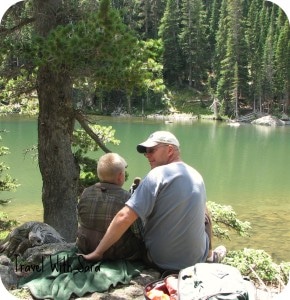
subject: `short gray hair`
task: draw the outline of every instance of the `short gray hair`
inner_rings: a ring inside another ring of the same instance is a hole
[[[97,168],[97,174],[100,180],[103,181],[107,181],[114,180],[119,173],[124,171],[127,166],[125,159],[118,154],[116,153],[107,153],[100,157],[98,161]]]

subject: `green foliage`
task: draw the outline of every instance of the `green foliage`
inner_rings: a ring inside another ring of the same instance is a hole
[[[208,201],[207,204],[209,210],[212,216],[213,226],[213,233],[217,238],[222,239],[230,239],[229,230],[233,230],[241,236],[245,236],[249,235],[249,232],[251,228],[249,221],[241,221],[238,219],[236,214],[232,207],[218,204],[214,202]]]
[[[18,224],[19,223],[15,220],[9,220],[7,214],[4,213],[0,211],[0,240],[4,239],[6,236],[8,232],[7,231],[11,229],[14,226]]]
[[[0,192],[6,191],[7,192],[15,190],[19,185],[16,180],[17,179],[13,179],[10,175],[6,174],[5,175],[5,171],[9,170],[9,167],[7,166],[2,162],[0,162]],[[7,216],[7,215],[0,211],[0,231],[4,230],[8,230],[17,223],[15,220],[9,220]],[[3,146],[0,146],[0,157],[9,154],[8,148]],[[0,205],[3,205],[8,203],[8,199],[0,199]],[[0,135],[0,140],[1,142],[2,138]],[[6,131],[2,131],[2,133],[4,132]]]
[[[30,299],[31,297],[31,295],[29,289],[13,289],[15,290],[10,290],[9,293],[10,293],[19,299]]]
[[[162,100],[167,109],[172,112],[177,112],[190,113],[197,116],[204,115],[212,114],[208,107],[211,103],[208,99],[207,95],[202,93],[195,89],[186,87],[187,88],[173,88],[165,90],[163,95]]]
[[[86,154],[90,151],[96,151],[99,149],[99,145],[94,141],[86,134],[84,130],[80,129],[76,129],[73,133],[73,140],[72,145],[75,149],[75,154],[77,158]],[[114,145],[118,145],[120,142],[119,140],[115,139],[114,134],[115,136],[115,130],[111,127],[113,126],[90,125],[90,127],[97,136],[102,140],[104,144],[111,143]]]
[[[16,189],[19,185],[16,180],[17,179],[12,178],[9,174],[5,173],[9,168],[4,162],[0,162],[0,192],[7,191],[12,191]],[[4,146],[0,146],[0,157],[9,154],[9,148],[8,148]],[[6,199],[0,199],[0,204],[3,204],[8,202],[8,200]],[[2,138],[0,135],[0,140],[1,142]]]
[[[98,181],[96,173],[96,159],[91,158],[89,155],[91,153],[99,150],[99,145],[90,137],[86,133],[83,129],[76,129],[73,133],[73,141],[72,145],[74,149],[74,155],[79,165],[81,170],[80,175],[80,190]],[[115,130],[110,126],[90,125],[90,127],[97,136],[101,139],[104,144],[110,143],[114,145],[117,145],[121,142],[115,138]]]
[[[290,263],[283,263],[282,262],[280,266],[273,262],[271,256],[263,250],[258,250],[245,248],[245,249],[238,251],[229,251],[223,261],[223,263],[233,266],[239,269],[244,276],[249,276],[253,280],[260,284],[261,279],[266,285],[277,285],[282,282],[285,284],[288,282],[289,278]]]
[[[282,282],[286,283],[285,284],[289,282],[290,278],[289,276],[290,272],[290,262],[281,262],[280,266],[279,264],[280,270],[280,275]]]
[[[223,100],[223,109],[226,114],[230,116],[235,114],[236,117],[238,113],[236,107],[238,107],[238,97],[245,97],[248,93],[248,84],[247,69],[248,63],[246,55],[247,50],[245,40],[245,23],[242,8],[242,0],[235,0],[228,2],[223,0],[222,11],[222,17],[226,16],[226,20],[222,21],[217,34],[218,40],[219,65],[215,72],[217,77],[217,83],[216,94],[219,100]]]
[[[143,85],[143,79],[152,78],[148,69],[143,67],[144,58],[144,50],[132,32],[123,24],[117,11],[109,7],[109,1],[105,0],[100,2],[99,9],[95,12],[89,13],[81,20],[57,27],[44,37],[35,37],[34,42],[34,50],[37,66],[49,64],[52,69],[59,70],[60,66],[71,74],[72,78],[80,78],[85,76],[89,76],[91,81],[103,90],[118,89],[132,90],[137,85]]]
[[[247,276],[258,284],[275,285],[282,283],[286,284],[289,279],[290,263],[283,262],[279,265],[274,263],[270,255],[263,250],[250,249],[246,248],[245,249],[236,251],[228,251],[226,256],[223,260],[222,263],[230,265],[239,269],[243,276]],[[229,231],[233,231],[242,236],[248,235],[251,228],[250,223],[246,221],[244,222],[239,220],[232,207],[218,204],[214,202],[208,201],[207,205],[212,217],[213,225],[213,234],[219,239],[230,239]]]
[[[210,57],[208,51],[205,51],[208,41],[207,30],[207,25],[205,21],[205,9],[203,5],[203,1],[199,0],[192,1],[182,0],[181,3],[180,15],[181,15],[180,19],[181,29],[179,35],[179,40],[182,50],[182,56],[185,62],[184,75],[188,82],[188,85],[203,90],[204,85],[203,82],[207,76],[206,75],[206,71],[209,66],[208,62]]]
[[[290,83],[289,84],[290,76],[290,58],[289,60],[290,52],[290,48],[289,44],[290,36],[290,31],[289,20],[285,20],[285,23],[282,28],[278,38],[276,52],[276,60],[277,72],[275,80],[276,84],[276,94],[280,96],[282,99],[286,99]],[[288,78],[289,80],[285,82],[285,78]]]
[[[154,91],[155,93],[159,93],[164,91],[165,87],[162,77],[163,66],[161,63],[162,51],[163,51],[162,47],[162,43],[160,39],[155,40],[152,39],[139,43],[142,48],[142,53],[143,58],[142,59],[143,63],[142,66],[142,70],[145,70],[149,76],[144,79],[145,88],[148,90]]]
[[[37,35],[31,22],[26,23],[26,19],[33,18],[33,11],[30,4],[23,7],[24,26],[19,26],[18,14],[11,14],[3,21],[8,33],[0,42],[0,100],[5,99],[11,106],[0,106],[0,110],[7,112],[37,113],[31,102],[36,86],[36,74],[39,67],[47,65],[53,70],[60,72],[67,72],[72,79],[74,85],[87,87],[91,94],[98,94],[113,90],[119,90],[129,95],[133,92],[139,94],[148,90],[160,93],[164,88],[162,76],[162,65],[160,61],[160,41],[151,39],[146,41],[138,40],[135,32],[125,25],[119,16],[119,12],[111,7],[110,0],[94,1],[86,0],[81,2],[72,0],[64,2],[59,12],[60,25],[54,28],[46,35]],[[8,29],[18,27],[17,32]],[[127,108],[130,112],[130,104]],[[23,10],[19,9],[18,13]]]
[[[31,90],[34,90],[35,79],[34,76],[28,74],[28,72],[21,68],[18,75],[12,78],[8,78],[2,79],[2,83],[3,87],[0,91],[0,99],[4,99],[5,105],[0,106],[0,113],[14,113],[34,115],[38,114],[38,101],[35,93],[31,93]],[[28,76],[30,79],[28,81]]]
[[[159,35],[162,40],[163,46],[163,59],[164,77],[168,85],[173,85],[177,82],[180,83],[183,69],[184,65],[184,61],[182,57],[181,48],[178,37],[180,32],[179,26],[180,20],[179,13],[179,9],[177,3],[173,0],[166,1],[167,2],[164,14],[161,20],[161,24],[159,30]]]

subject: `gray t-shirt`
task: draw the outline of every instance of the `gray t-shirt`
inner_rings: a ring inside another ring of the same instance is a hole
[[[132,196],[125,204],[133,209],[144,222],[144,237],[146,246],[153,262],[161,268],[178,270],[205,261],[208,251],[208,241],[205,229],[205,217],[206,193],[203,178],[197,171],[188,165],[182,162],[176,162],[157,167],[151,170],[141,183]]]

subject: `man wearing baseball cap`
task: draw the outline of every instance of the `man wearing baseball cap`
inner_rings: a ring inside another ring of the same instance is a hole
[[[206,191],[202,176],[193,168],[182,161],[180,157],[180,145],[178,139],[171,133],[167,131],[158,131],[151,134],[147,140],[137,145],[137,151],[145,155],[151,167],[151,171],[147,174],[126,204],[116,215],[99,245],[92,253],[83,256],[89,260],[101,260],[105,251],[116,242],[139,216],[142,220],[144,225],[144,240],[147,251],[145,261],[163,270],[179,270],[193,265],[197,263],[206,261],[209,250],[209,238],[205,230]]]

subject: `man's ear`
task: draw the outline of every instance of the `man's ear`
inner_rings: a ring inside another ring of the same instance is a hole
[[[116,178],[117,180],[117,184],[120,184],[121,183],[123,179],[122,180],[123,174],[122,173],[124,172],[119,172]]]
[[[174,153],[175,151],[175,146],[171,145],[168,145],[168,150],[170,154]]]

